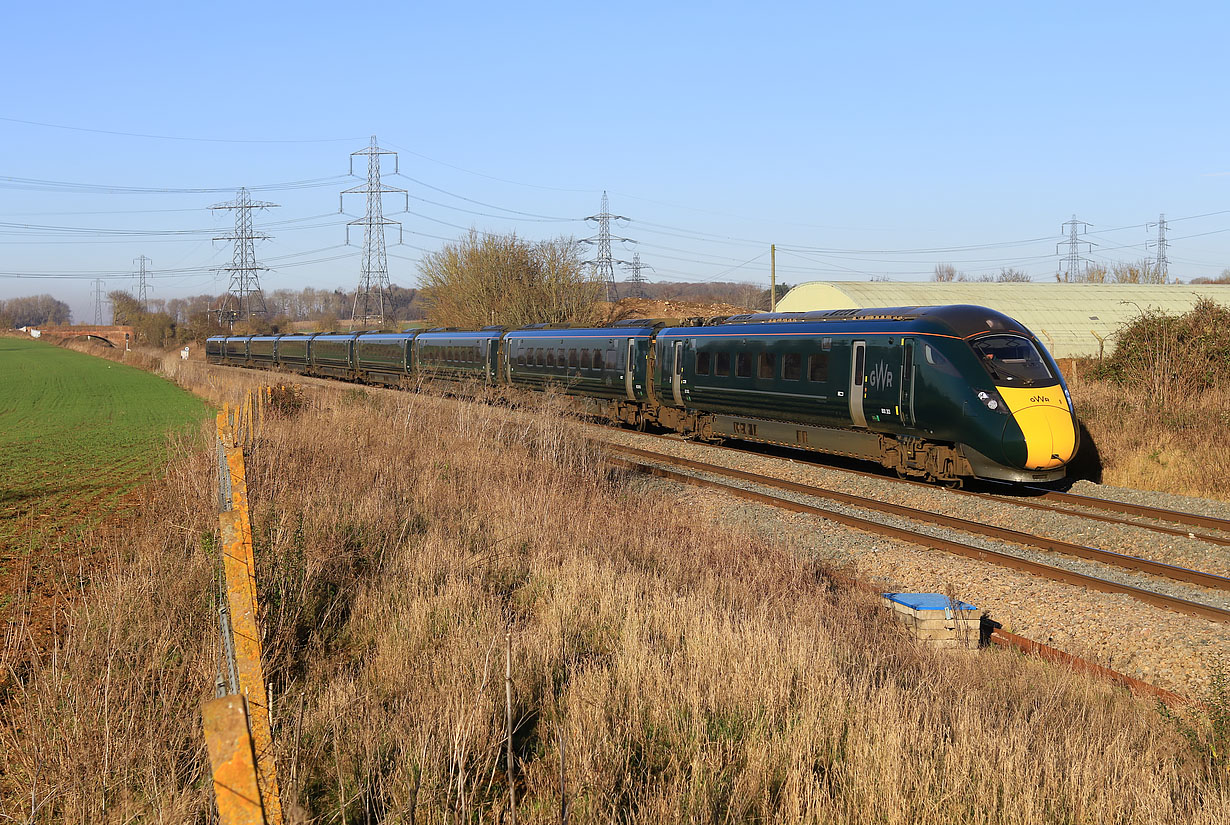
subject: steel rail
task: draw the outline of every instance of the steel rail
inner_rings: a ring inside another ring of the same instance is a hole
[[[854,528],[921,546],[933,548],[980,561],[985,561],[1073,585],[1109,593],[1130,595],[1149,605],[1223,623],[1230,623],[1230,610],[1183,599],[1026,559],[1006,553],[884,524],[850,514],[774,496],[668,469],[663,467],[615,457],[606,459],[613,466],[695,486],[715,489],[757,503],[766,504],[790,511],[815,515]],[[662,460],[655,453],[654,460]]]
[[[1104,499],[1067,492],[1054,491],[1034,486],[1025,486],[1024,489],[1039,493],[1039,498],[1087,507],[1106,510],[1217,530],[1230,532],[1230,520],[1150,506]]]
[[[1014,530],[864,497],[720,466],[614,444],[614,450],[646,459],[659,461],[693,470],[737,479],[798,494],[822,498],[931,524],[1065,554],[1122,568],[1230,592],[1230,578],[1202,571]]]
[[[1135,527],[1157,533],[1195,539],[1224,546],[1230,546],[1230,537],[1163,525],[1143,522],[1099,512],[1089,512],[1055,504],[1044,504],[1034,499],[1062,501],[1105,510],[1181,523],[1183,517],[1215,522],[1223,526],[1214,527],[1230,534],[1230,521],[1138,505],[1127,505],[1122,502],[1047,490],[1035,487],[1026,488],[1043,494],[1031,498],[940,487],[933,483],[897,477],[869,471],[830,465],[812,464],[823,469],[870,478],[886,482],[913,485],[932,490],[943,490],[949,494],[985,500],[990,499],[1040,511],[1057,513],[1090,520]],[[725,450],[767,458],[777,458],[785,461],[810,463],[803,459],[769,454],[749,448],[695,441],[673,435],[643,432],[637,434],[678,443],[691,443],[714,449]],[[1049,498],[1052,494],[1071,498]]]

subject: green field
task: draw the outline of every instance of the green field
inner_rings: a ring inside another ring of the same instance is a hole
[[[158,377],[138,369],[33,340],[0,337],[0,577],[13,572],[13,562],[34,554],[33,567],[46,565],[56,549],[70,542],[109,513],[123,496],[140,483],[164,456],[169,432],[195,432],[210,410],[203,401]]]

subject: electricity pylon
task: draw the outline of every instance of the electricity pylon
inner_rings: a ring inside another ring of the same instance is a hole
[[[218,267],[217,271],[230,273],[230,283],[226,295],[221,301],[217,310],[220,325],[225,322],[232,324],[237,320],[250,320],[253,315],[265,315],[267,311],[258,273],[270,269],[257,263],[255,253],[255,241],[268,239],[270,235],[253,230],[252,209],[264,209],[278,207],[274,203],[252,200],[247,188],[240,188],[234,201],[213,205],[212,210],[235,210],[235,230],[230,234],[218,236],[213,240],[230,240],[234,242],[233,262],[228,266]]]
[[[384,231],[386,225],[396,225],[399,230],[399,244],[403,240],[402,223],[383,217],[382,195],[389,193],[400,193],[406,196],[406,210],[408,211],[408,194],[406,190],[385,185],[381,181],[380,155],[392,155],[395,163],[394,174],[399,172],[396,152],[380,149],[373,134],[368,148],[351,153],[350,172],[353,176],[353,162],[356,155],[367,156],[367,178],[365,183],[343,191],[339,197],[339,212],[343,211],[342,202],[344,194],[367,194],[365,217],[348,222],[346,240],[349,245],[349,227],[362,225],[364,233],[360,276],[351,315],[351,330],[358,320],[365,326],[373,322],[383,325],[385,321],[390,287]]]

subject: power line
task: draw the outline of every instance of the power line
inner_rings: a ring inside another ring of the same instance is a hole
[[[264,315],[267,311],[259,280],[259,271],[268,271],[268,267],[256,263],[255,241],[270,238],[267,234],[253,230],[252,210],[278,207],[273,203],[252,200],[248,189],[241,187],[234,201],[213,205],[211,209],[233,210],[235,214],[235,228],[232,234],[215,237],[215,240],[230,240],[235,243],[231,266],[218,267],[217,271],[230,273],[230,285],[217,310],[220,324],[227,322],[233,325],[236,319],[250,320],[253,314]]]
[[[27,191],[42,191],[84,194],[212,194],[233,191],[238,187],[143,187],[96,184],[6,176],[0,176],[0,189]],[[284,191],[330,187],[345,179],[344,174],[329,177],[251,186],[245,187],[250,191]]]
[[[343,191],[339,197],[339,205],[344,194],[366,194],[366,212],[363,218],[350,221],[347,225],[347,243],[349,243],[349,226],[364,226],[364,234],[360,276],[351,317],[351,329],[361,316],[364,326],[373,321],[381,325],[384,323],[390,285],[384,229],[387,224],[399,227],[399,244],[402,223],[383,217],[382,195],[389,193],[400,193],[406,195],[406,207],[408,211],[409,201],[407,191],[381,183],[380,155],[392,155],[395,163],[394,175],[398,173],[396,152],[379,148],[375,135],[367,148],[351,153],[350,167],[352,176],[354,156],[367,156],[367,178],[365,183]],[[362,306],[362,316],[358,313]]]
[[[0,121],[64,130],[118,136],[165,140],[216,143],[262,144],[294,144],[348,142],[356,138],[310,139],[239,139],[175,136],[107,130],[50,123],[7,117],[0,117]]]
[[[409,176],[401,175],[405,179],[429,189],[473,204],[523,217],[536,219],[544,221],[565,222],[573,222],[579,219],[569,217],[545,215],[510,209],[487,203],[457,194]]]

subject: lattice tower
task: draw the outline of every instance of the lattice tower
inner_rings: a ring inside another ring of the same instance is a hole
[[[137,298],[142,311],[148,312],[148,292],[147,275],[148,277],[147,265],[153,262],[144,255],[142,255],[133,261],[138,266],[138,270],[135,274],[138,280],[138,293]]]
[[[1167,253],[1168,243],[1166,239],[1167,224],[1164,213],[1160,213],[1157,225],[1158,232],[1155,244],[1156,248],[1155,264],[1158,283],[1165,283],[1168,275],[1168,260]]]
[[[627,217],[610,214],[607,191],[603,190],[601,210],[597,215],[588,216],[585,220],[597,222],[598,234],[580,242],[597,246],[597,253],[594,259],[585,262],[591,266],[595,278],[602,281],[605,287],[607,301],[613,301],[617,298],[614,274],[615,265],[628,266],[630,262],[613,258],[612,242],[633,242],[627,238],[612,236],[610,226],[612,221],[629,221]]]
[[[95,326],[101,326],[103,323],[103,290],[104,282],[101,278],[94,281],[94,322]]]
[[[403,230],[400,222],[383,217],[382,195],[389,193],[400,193],[406,196],[406,210],[408,211],[408,194],[406,190],[385,185],[381,180],[381,155],[392,155],[394,159],[394,174],[399,173],[397,153],[379,148],[374,134],[369,146],[351,154],[350,174],[354,174],[354,156],[367,156],[367,177],[365,183],[343,191],[339,197],[339,212],[344,194],[366,194],[366,208],[364,217],[348,222],[346,242],[350,243],[349,232],[350,226],[362,226],[364,230],[360,275],[352,310],[351,329],[357,322],[365,326],[374,323],[383,325],[392,308],[388,305],[390,285],[384,229],[387,225],[397,225],[401,244]]]
[[[1057,248],[1066,244],[1068,248],[1066,256],[1067,277],[1069,281],[1078,281],[1083,280],[1082,276],[1077,273],[1084,263],[1084,259],[1081,254],[1081,245],[1088,245],[1092,248],[1092,242],[1082,241],[1078,238],[1090,224],[1078,220],[1074,213],[1071,219],[1061,226],[1068,236],[1068,241],[1057,244]]]
[[[653,267],[642,263],[639,256],[639,252],[633,254],[633,261],[627,266],[631,274],[628,279],[630,293],[630,297],[646,299],[647,295],[645,289],[645,279],[642,273],[643,268],[653,270]]]
[[[259,271],[269,271],[269,267],[257,264],[255,252],[255,241],[268,239],[270,235],[254,230],[252,210],[278,207],[274,203],[252,200],[247,188],[241,188],[233,201],[213,205],[212,210],[235,210],[235,227],[232,233],[215,237],[214,240],[229,240],[234,242],[233,258],[229,266],[218,267],[217,271],[230,273],[230,283],[226,294],[221,301],[217,310],[220,324],[227,322],[233,323],[237,320],[250,320],[253,315],[267,315],[265,299],[259,283]]]

